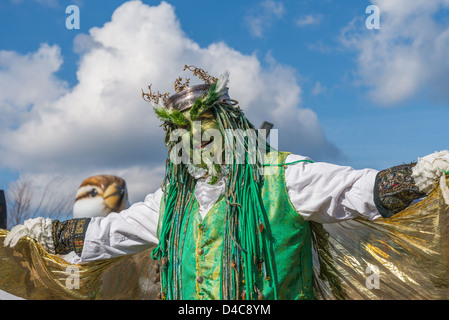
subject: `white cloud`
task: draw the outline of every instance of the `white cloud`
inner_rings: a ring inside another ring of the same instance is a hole
[[[151,105],[141,99],[141,89],[152,83],[153,90],[173,92],[173,82],[179,75],[189,77],[189,73],[182,74],[184,64],[191,64],[205,69],[215,76],[227,70],[230,74],[230,95],[238,101],[250,120],[258,127],[264,120],[273,122],[278,129],[281,149],[308,155],[317,158],[335,159],[340,155],[338,149],[327,140],[313,110],[300,108],[301,98],[301,89],[297,83],[295,70],[270,59],[264,68],[256,55],[245,55],[220,42],[201,47],[184,33],[171,5],[163,2],[159,5],[151,7],[139,1],[130,1],[120,6],[104,26],[90,29],[89,35],[80,36],[74,43],[81,56],[77,72],[78,82],[73,88],[67,88],[64,82],[54,76],[63,61],[57,46],[43,45],[36,53],[23,56],[16,53],[0,53],[0,61],[9,61],[11,66],[0,73],[0,81],[13,84],[9,98],[12,105],[22,106],[15,111],[20,122],[3,129],[0,138],[0,167],[13,169],[42,181],[54,174],[64,175],[72,189],[79,185],[84,178],[97,174],[116,174],[127,180],[131,201],[141,201],[146,193],[153,191],[161,185],[166,155],[166,151],[162,143],[163,135],[159,120],[154,116]],[[33,91],[20,91],[23,80],[27,87],[33,85]],[[17,65],[23,62],[29,63],[22,66]]]
[[[371,1],[380,8],[380,30],[369,30],[364,28],[365,22],[357,19],[351,22],[344,30],[341,38],[344,45],[357,52],[357,70],[362,84],[366,85],[371,89],[370,95],[374,101],[386,105],[393,105],[414,97],[418,93],[428,91],[444,101],[449,102],[449,96],[446,85],[449,80],[449,66],[447,58],[449,51],[449,25],[442,19],[437,19],[437,14],[442,10],[446,10],[449,5],[449,1],[445,0],[428,1],[386,0]]]
[[[315,15],[310,14],[308,15],[302,16],[300,17],[295,21],[296,25],[300,27],[312,25],[316,25],[320,24],[323,18],[323,15],[319,14]]]
[[[56,7],[58,4],[58,0],[33,0],[36,2],[42,5],[53,7]],[[11,2],[15,4],[19,4],[25,2],[22,0],[10,0]]]
[[[58,0],[34,0],[40,4],[48,6],[57,6],[58,4]]]
[[[37,115],[33,112],[25,112],[34,105],[42,109],[46,109],[58,98],[67,92],[67,83],[56,78],[54,74],[60,67],[62,63],[62,59],[59,47],[42,44],[38,51],[32,54],[22,55],[12,51],[0,51],[0,112],[2,116],[0,119],[0,133],[6,128],[17,125],[26,118]]]
[[[323,85],[322,85],[320,81],[316,82],[311,91],[312,95],[318,95],[323,93],[326,92],[326,87]]]
[[[271,26],[275,20],[280,19],[284,15],[285,11],[283,4],[279,2],[272,0],[264,0],[255,7],[245,18],[247,24],[250,32],[253,36],[261,38],[264,34],[267,28],[271,27]]]

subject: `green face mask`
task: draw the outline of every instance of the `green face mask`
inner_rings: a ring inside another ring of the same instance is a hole
[[[192,121],[190,115],[190,110],[187,110],[182,113],[187,120],[189,124],[177,128],[185,130],[180,143],[184,152],[188,153],[187,164],[189,170],[195,177],[207,175],[211,177],[211,183],[215,183],[221,172],[221,168],[224,158],[224,139],[217,120],[215,118],[212,110],[205,111],[197,120]]]
[[[223,135],[218,122],[214,116],[214,108],[227,98],[227,89],[228,75],[224,74],[212,84],[208,85],[199,85],[183,91],[170,97],[162,103],[159,99],[154,109],[158,118],[164,121],[163,125],[166,132],[165,143],[170,149],[170,155],[172,163],[176,165],[181,163],[185,164],[192,169],[198,168],[204,170],[206,174],[212,177],[211,183],[215,183],[220,175],[224,149],[223,142]],[[189,105],[186,109],[186,104]]]

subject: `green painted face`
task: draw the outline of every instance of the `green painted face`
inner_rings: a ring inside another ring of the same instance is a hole
[[[195,121],[200,122],[201,122],[201,133],[209,129],[214,129],[219,130],[219,126],[217,121],[214,117],[212,110],[208,110],[202,114],[198,120]],[[197,128],[193,126],[193,121],[191,120],[190,113],[190,109],[182,112],[182,113],[186,118],[189,122],[189,127],[185,127],[183,128],[189,131],[192,129],[197,130]],[[193,131],[192,133],[198,133],[194,131]]]
[[[213,110],[209,110],[203,113],[198,120],[192,121],[190,115],[190,110],[187,110],[182,113],[189,122],[189,124],[185,126],[179,127],[179,129],[183,129],[187,131],[189,135],[189,139],[182,139],[184,150],[189,150],[190,159],[192,164],[205,169],[209,169],[214,165],[223,163],[224,158],[223,155],[224,149],[223,144],[224,140],[218,123],[213,114]]]

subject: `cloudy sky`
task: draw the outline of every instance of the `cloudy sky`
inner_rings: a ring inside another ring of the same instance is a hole
[[[87,176],[105,173],[119,175],[127,180],[131,202],[139,201],[160,186],[166,154],[162,141],[163,133],[150,105],[141,98],[141,90],[152,84],[153,90],[174,92],[173,83],[178,76],[189,77],[188,73],[182,71],[185,64],[199,66],[215,76],[227,71],[230,75],[230,96],[238,101],[252,123],[257,126],[265,120],[271,121],[279,132],[279,149],[309,156],[316,160],[363,168],[368,167],[380,170],[387,167],[416,160],[420,156],[448,148],[449,90],[449,0],[366,0],[300,0],[296,1],[260,0],[211,2],[204,0],[130,1],[108,0],[3,0],[0,4],[0,189],[8,190],[17,180],[26,177],[32,180],[37,194],[51,181],[58,180],[52,191],[72,195]],[[367,28],[372,12],[365,12],[370,4],[379,7],[380,29]],[[73,11],[66,12],[68,5],[76,5],[79,10],[79,29],[67,28]]]

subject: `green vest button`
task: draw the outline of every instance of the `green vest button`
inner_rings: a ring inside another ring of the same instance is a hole
[[[203,277],[199,276],[196,278],[196,280],[198,283],[202,283],[203,281]]]
[[[199,248],[197,251],[198,256],[199,255],[202,255],[204,253],[203,249]]]

